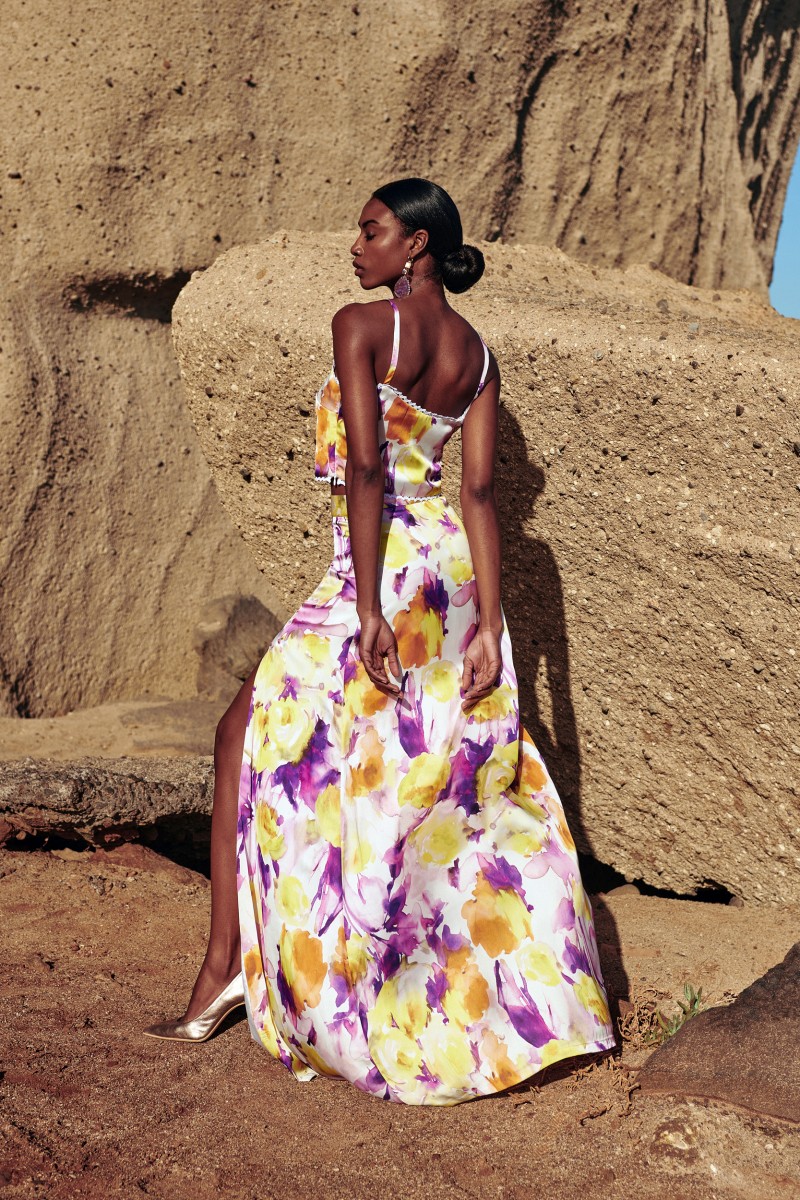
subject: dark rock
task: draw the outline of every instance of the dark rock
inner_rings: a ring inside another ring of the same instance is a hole
[[[753,1112],[800,1124],[800,945],[798,941],[783,960],[739,994],[733,1004],[707,1009],[692,1018],[667,1042],[653,1053],[637,1076],[643,1093],[664,1093],[722,1101]]]
[[[207,853],[213,797],[213,760],[209,758],[153,758],[83,759],[75,762],[51,763],[28,758],[0,764],[0,844],[21,847],[54,838],[77,845],[110,848],[129,841],[145,841],[167,850],[188,861],[202,860]]]

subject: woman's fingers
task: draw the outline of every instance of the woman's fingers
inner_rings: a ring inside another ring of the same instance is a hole
[[[396,645],[388,649],[387,658],[388,667],[391,673],[397,681],[399,685],[402,681],[402,670]]]
[[[497,685],[502,665],[502,660],[493,658],[486,663],[479,666],[472,685],[464,694],[462,704],[462,709],[469,707],[489,694]]]
[[[397,642],[391,626],[384,617],[369,616],[361,623],[358,640],[360,656],[367,674],[374,686],[386,694],[397,696],[401,695],[402,668],[399,658]],[[393,674],[394,679],[390,678],[387,669]]]
[[[362,648],[361,655],[368,676],[375,686],[388,694],[399,695],[401,690],[394,681],[389,679],[382,654],[375,648],[366,649]],[[395,666],[399,675],[399,661],[396,651],[392,654],[390,650],[390,667]]]

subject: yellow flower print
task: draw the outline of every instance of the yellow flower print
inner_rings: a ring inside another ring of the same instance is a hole
[[[424,482],[429,466],[428,457],[415,445],[411,444],[399,450],[395,457],[395,469],[397,477],[411,484],[420,484]]]
[[[260,851],[264,860],[275,859],[280,859],[285,851],[284,837],[278,826],[276,813],[273,808],[263,801],[256,806],[256,836]]]
[[[303,885],[297,877],[289,874],[282,874],[279,879],[275,891],[275,899],[277,912],[283,920],[296,924],[298,920],[309,913],[309,900]]]
[[[541,852],[549,838],[545,828],[540,834],[535,831],[521,831],[511,834],[503,843],[504,851],[509,851],[528,859]]]
[[[335,377],[331,376],[319,394],[316,405],[315,470],[318,474],[325,474],[329,466],[328,455],[329,447],[336,444],[337,438],[341,438],[343,431],[343,421],[339,413],[340,403],[340,390],[338,382]]]
[[[474,577],[474,568],[470,559],[453,556],[446,560],[445,570],[448,575],[459,587]]]
[[[513,799],[523,811],[531,816],[544,825],[546,824],[548,816],[547,810],[532,797],[526,790],[521,789],[513,793]]]
[[[566,816],[560,803],[558,803],[552,807],[552,814],[555,827],[559,838],[563,846],[569,851],[574,851],[575,847],[575,843],[566,820]]]
[[[467,832],[461,810],[438,805],[433,807],[425,817],[415,828],[409,837],[409,846],[415,849],[420,862],[426,864],[451,865],[467,846]]]
[[[462,1027],[470,1025],[484,1016],[489,1004],[489,992],[488,985],[475,960],[470,947],[466,946],[458,950],[447,952],[445,970],[448,986],[442,1005],[449,1020],[456,1022]]]
[[[267,709],[266,718],[266,735],[277,756],[277,761],[295,763],[299,762],[314,730],[314,712],[310,705],[287,697],[272,702]]]
[[[547,784],[547,777],[544,769],[535,752],[535,746],[527,730],[523,729],[522,734],[522,744],[520,782],[520,790],[535,794],[543,790]]]
[[[383,1077],[395,1086],[414,1083],[421,1070],[422,1066],[422,1052],[416,1040],[402,1029],[395,1026],[379,1027],[369,1020],[368,1048],[372,1059]]]
[[[525,943],[516,954],[516,961],[522,973],[528,980],[544,984],[548,986],[558,986],[563,982],[554,951],[547,943],[531,941]]]
[[[489,758],[476,772],[476,787],[478,797],[485,801],[499,796],[509,789],[514,780],[518,762],[518,743],[513,741],[503,745],[495,745]]]
[[[282,692],[286,682],[286,672],[281,650],[269,648],[259,664],[255,682],[260,696],[266,696],[276,695]],[[257,700],[257,707],[264,707]]]
[[[400,659],[404,667],[414,666],[419,667],[426,665],[432,658],[441,658],[444,638],[441,617],[438,611],[428,607],[422,583],[407,608],[397,613],[393,620],[393,629],[397,640]]]
[[[331,1067],[322,1057],[310,1042],[306,1042],[303,1047],[303,1057],[308,1060],[308,1064],[317,1074],[332,1077],[338,1077],[338,1071]]]
[[[407,528],[394,523],[390,530],[385,525],[382,532],[381,551],[385,568],[400,570],[416,557],[419,552],[419,546]]]
[[[421,690],[424,695],[430,694],[438,701],[445,703],[451,700],[459,691],[461,677],[456,664],[449,660],[439,659],[428,663],[422,669],[420,681]]]
[[[350,874],[360,875],[374,860],[374,851],[368,836],[369,830],[361,827],[358,822],[353,822],[347,833],[343,848],[343,864],[346,871]]]
[[[463,1029],[452,1023],[448,1023],[440,1013],[432,1011],[427,1025],[420,1037],[423,1056],[429,1069],[441,1082],[445,1088],[462,1088],[475,1069],[475,1063],[472,1055],[470,1041]]]
[[[586,1049],[585,1042],[580,1039],[562,1039],[554,1038],[541,1047],[541,1069],[565,1058],[579,1054],[584,1053]]]
[[[361,716],[372,716],[386,707],[389,699],[388,695],[377,688],[370,679],[362,661],[358,660],[355,674],[348,682],[345,687],[345,704],[351,714]]]
[[[410,805],[429,808],[434,804],[439,794],[446,785],[451,765],[447,756],[430,753],[422,753],[412,760],[408,770],[399,785],[398,798],[400,805]]]
[[[333,846],[341,846],[341,825],[340,788],[338,784],[329,784],[318,795],[315,807],[315,816],[318,830],[323,838]]]
[[[323,607],[341,591],[342,584],[340,579],[334,573],[326,573],[311,596],[309,602],[313,602],[316,607]]]
[[[396,399],[389,407],[385,414],[385,426],[387,439],[407,445],[419,439],[430,427],[432,422],[430,416],[407,404],[401,399]]]
[[[270,1013],[266,1012],[261,1017],[262,1022],[259,1026],[258,1031],[260,1042],[269,1053],[275,1057],[279,1057],[280,1052],[275,1024]]]
[[[284,926],[281,931],[280,944],[281,962],[284,974],[291,990],[299,1014],[305,1007],[314,1008],[320,1003],[322,985],[328,970],[323,960],[322,942],[302,929],[291,931]]]
[[[425,1026],[429,1013],[425,989],[426,974],[419,971],[410,972],[407,966],[405,971],[401,968],[397,974],[385,982],[377,996],[375,1004],[368,1017],[370,1027],[395,1025],[411,1037],[417,1038]]]
[[[591,976],[580,970],[576,974],[576,979],[574,985],[574,993],[582,1007],[594,1014],[600,1023],[607,1023],[611,1020],[607,1004],[599,987],[596,980]]]
[[[314,632],[293,633],[284,640],[282,651],[284,669],[287,677],[312,682],[320,673],[318,667],[326,663],[329,656],[329,645],[325,638]],[[327,673],[327,667],[320,682],[330,682],[324,678]],[[334,577],[333,584],[340,586]],[[317,597],[317,603],[323,602]]]
[[[422,1052],[417,1040],[425,1026],[429,1013],[424,990],[420,981],[399,975],[389,980],[383,985],[373,1008],[368,1014],[368,1043],[371,1056],[383,1076],[394,1084],[411,1083],[420,1072],[422,1064]]]
[[[515,701],[512,689],[501,684],[493,689],[489,694],[479,701],[468,711],[467,715],[476,720],[500,720],[507,716],[512,711]]]
[[[370,726],[360,738],[358,748],[360,762],[354,765],[348,777],[348,793],[352,796],[368,795],[380,791],[384,784],[384,759],[385,747],[375,726]]]
[[[517,1068],[509,1055],[507,1045],[491,1030],[487,1030],[484,1034],[481,1041],[481,1057],[491,1067],[491,1084],[497,1091],[512,1086],[522,1079],[521,1071]]]
[[[591,923],[593,922],[593,913],[584,888],[581,883],[576,881],[573,885],[572,894],[573,907],[577,917]]]
[[[514,951],[523,939],[530,936],[529,914],[520,896],[513,889],[502,888],[496,891],[482,873],[478,875],[472,898],[463,905],[462,913],[468,924],[472,941],[480,945],[492,957]]]
[[[334,972],[347,980],[351,986],[361,980],[366,973],[370,958],[368,950],[369,944],[369,939],[367,935],[352,934],[350,938],[346,938],[343,926],[339,926],[337,945],[333,965]]]
[[[251,1000],[255,999],[258,993],[258,986],[263,975],[263,970],[261,956],[258,946],[252,946],[243,956],[243,964],[246,981]]]

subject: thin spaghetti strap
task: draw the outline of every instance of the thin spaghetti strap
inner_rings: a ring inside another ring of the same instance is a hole
[[[482,372],[478,386],[473,400],[479,396],[485,384],[489,363],[489,352],[487,344],[481,339],[484,350],[484,363]]]
[[[399,309],[394,299],[388,299],[394,311],[394,329],[392,355],[388,372],[383,382],[387,384],[391,381],[395,372],[398,363],[399,353],[399,340],[400,330]]]

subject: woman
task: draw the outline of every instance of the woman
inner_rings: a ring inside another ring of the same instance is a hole
[[[184,1017],[148,1030],[158,1036],[202,1041],[235,1004],[246,1003],[251,1035],[303,1081],[320,1073],[345,1077],[367,1092],[403,1103],[451,1104],[506,1088],[564,1057],[610,1048],[614,1040],[589,906],[560,800],[538,751],[520,723],[512,650],[500,598],[500,543],[493,477],[500,387],[498,364],[474,330],[448,303],[444,289],[466,291],[484,272],[481,251],[463,244],[460,216],[448,193],[428,180],[404,179],[379,188],[364,207],[351,253],[362,289],[392,288],[392,299],[344,306],[333,318],[334,368],[317,396],[316,478],[331,482],[334,558],[321,584],[280,632],[220,723],[215,756],[217,777],[212,824],[212,921],[208,951]],[[456,430],[462,430],[461,520],[440,491],[441,450]]]

